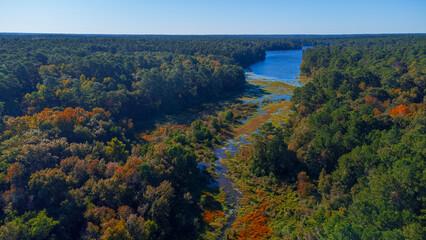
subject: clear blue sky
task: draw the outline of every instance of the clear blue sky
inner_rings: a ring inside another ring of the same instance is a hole
[[[0,32],[57,33],[152,34],[339,34],[362,33],[426,33],[426,0],[247,0],[96,0],[0,0]]]

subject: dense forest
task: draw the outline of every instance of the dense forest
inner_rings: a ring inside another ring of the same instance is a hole
[[[243,204],[239,217],[230,236],[239,239],[425,239],[424,222],[425,213],[426,107],[426,37],[420,36],[395,39],[347,39],[336,44],[322,45],[305,50],[301,70],[302,74],[313,79],[302,87],[296,88],[292,97],[293,112],[287,122],[280,126],[265,124],[254,138],[253,145],[246,148],[233,161],[233,174],[241,189],[245,189],[249,203]]]
[[[163,126],[148,134],[136,124],[164,113],[169,113],[242,91],[246,84],[243,67],[265,58],[265,50],[272,48],[283,49],[300,48],[300,43],[283,39],[246,39],[214,37],[202,38],[161,38],[118,36],[44,35],[6,35],[0,35],[0,160],[1,218],[0,239],[194,239],[203,231],[201,190],[209,181],[210,175],[201,173],[196,163],[213,159],[210,148],[221,141],[221,136],[229,133],[230,125],[250,113],[250,106],[242,106],[241,114],[234,108],[215,117],[196,121],[191,126],[171,125]]]
[[[348,45],[316,48],[306,51],[301,69],[308,76],[313,75],[313,82],[296,91],[292,100],[297,111],[287,126],[289,137],[289,149],[294,150],[305,166],[308,174],[317,185],[311,187],[299,177],[299,191],[304,198],[314,201],[314,210],[309,217],[311,221],[307,229],[312,229],[312,233],[323,234],[336,239],[424,239],[423,224],[424,216],[426,141],[425,123],[426,59],[426,42],[424,37],[404,39],[390,43],[375,42],[367,40]]]
[[[25,35],[3,34],[0,39],[0,239],[200,239],[209,227],[209,219],[221,213],[207,210],[217,203],[205,189],[214,176],[196,165],[214,160],[212,148],[231,136],[233,127],[248,116],[257,106],[247,104],[233,104],[212,116],[206,116],[188,125],[165,125],[149,132],[137,127],[148,119],[242,92],[247,87],[243,68],[264,59],[266,50],[299,49],[303,46],[316,46],[304,52],[301,73],[312,80],[304,86],[296,89],[291,99],[293,112],[283,125],[264,124],[254,137],[253,144],[247,146],[236,156],[230,169],[237,184],[252,182],[242,204],[243,210],[227,237],[233,239],[424,239],[425,142],[426,40],[425,35],[367,36],[120,36],[74,35]]]

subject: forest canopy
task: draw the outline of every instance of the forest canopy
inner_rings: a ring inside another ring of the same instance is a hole
[[[311,79],[306,85],[295,89],[291,99],[293,112],[285,123],[277,127],[266,123],[255,136],[253,145],[235,160],[237,164],[246,164],[250,172],[243,172],[243,165],[235,166],[235,178],[242,181],[258,183],[247,191],[252,202],[242,207],[247,215],[239,217],[238,224],[259,211],[269,227],[259,238],[288,239],[425,239],[424,222],[425,210],[426,108],[426,38],[422,35],[409,37],[399,36],[392,39],[367,37],[356,39],[349,38],[305,50],[300,68],[302,75]],[[254,229],[245,229],[238,225],[234,230],[234,236],[249,239],[259,233]]]
[[[186,125],[165,125],[147,133],[136,124],[162,114],[176,112],[189,107],[242,92],[246,86],[244,68],[265,58],[265,51],[272,50],[300,49],[304,46],[315,46],[304,51],[301,73],[313,80],[303,86],[296,88],[291,99],[293,112],[285,123],[278,126],[265,124],[255,136],[246,161],[248,172],[238,176],[257,183],[263,181],[267,187],[254,193],[266,192],[255,205],[260,207],[237,221],[237,226],[250,225],[254,218],[261,228],[239,231],[244,234],[264,232],[276,238],[345,239],[424,239],[423,226],[424,217],[425,113],[426,37],[421,35],[323,36],[113,36],[91,35],[28,35],[0,34],[0,239],[199,239],[212,219],[223,217],[220,212],[206,211],[213,200],[211,196],[203,190],[212,179],[197,164],[215,159],[211,150],[232,132],[232,125],[246,118],[253,106],[247,105],[237,107]]]

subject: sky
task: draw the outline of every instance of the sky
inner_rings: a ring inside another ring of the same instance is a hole
[[[114,0],[0,0],[0,32],[41,33],[108,34],[179,34],[183,35],[194,34],[198,35],[215,34],[361,34],[388,33],[426,33],[426,0]]]

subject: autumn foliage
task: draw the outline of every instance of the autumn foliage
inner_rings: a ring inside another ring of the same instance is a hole
[[[203,214],[202,214],[204,222],[209,223],[211,223],[215,221],[216,219],[224,216],[224,213],[221,211],[217,210],[209,211],[210,210],[205,210]]]
[[[373,97],[369,95],[366,95],[365,98],[365,102],[370,104],[373,105],[377,104],[379,101],[376,97]]]
[[[308,196],[311,192],[314,187],[314,185],[310,183],[309,178],[306,173],[307,172],[300,172],[298,175],[298,180],[297,191],[300,197],[304,198]]]
[[[86,111],[83,109],[78,107],[76,108],[67,108],[63,111],[55,111],[49,108],[44,109],[42,112],[32,115],[28,115],[21,117],[14,118],[10,118],[6,123],[9,128],[22,129],[33,129],[39,127],[43,123],[47,122],[51,122],[55,126],[62,128],[68,128],[75,125],[81,124],[85,121],[92,117],[96,114],[98,114],[104,117],[110,117],[110,113],[100,108],[94,108],[92,112]]]
[[[268,225],[269,219],[265,215],[265,210],[269,203],[268,202],[264,202],[259,209],[252,213],[250,213],[243,217],[237,219],[234,225],[234,227],[238,228],[242,227],[242,230],[237,232],[237,239],[245,240],[249,240],[266,239],[271,234],[271,230]]]
[[[22,168],[19,164],[19,163],[16,162],[9,166],[9,167],[7,170],[7,175],[6,173],[5,179],[6,183],[8,183],[15,184],[22,174],[23,173],[23,169]]]
[[[389,112],[389,114],[391,117],[402,116],[407,116],[411,115],[411,113],[410,109],[406,105],[402,104],[400,105],[399,105],[393,109],[392,108]]]

